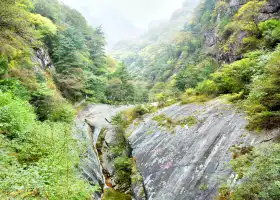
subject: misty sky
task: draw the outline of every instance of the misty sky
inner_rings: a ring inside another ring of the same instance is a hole
[[[116,12],[127,20],[132,22],[133,25],[142,28],[147,28],[149,22],[153,20],[166,19],[170,17],[173,11],[181,6],[183,0],[62,0],[63,2],[71,7],[76,9],[83,13],[84,15],[94,17],[104,16],[105,13],[109,15],[113,12]]]

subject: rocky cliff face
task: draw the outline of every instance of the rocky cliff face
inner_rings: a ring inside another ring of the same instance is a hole
[[[224,104],[220,100],[216,100],[202,105],[191,104],[182,106],[178,105],[174,105],[164,109],[153,115],[146,116],[143,122],[137,127],[130,127],[133,132],[129,139],[133,150],[133,155],[137,162],[137,167],[144,179],[144,186],[149,200],[195,200],[210,200],[216,195],[218,186],[230,177],[234,178],[231,168],[228,163],[232,156],[230,151],[231,147],[236,146],[244,147],[253,145],[274,138],[276,133],[263,136],[259,136],[253,133],[249,133],[245,128],[247,123],[244,114],[240,113],[230,105]],[[157,122],[153,120],[153,117],[162,114],[170,117],[175,121],[188,117],[197,118],[196,123],[192,126],[185,125],[173,127],[172,129],[159,126]]]
[[[210,30],[207,30],[204,34],[203,48],[203,52],[209,55],[217,58],[222,63],[227,62],[225,63],[230,63],[242,58],[242,56],[238,51],[242,48],[243,40],[247,36],[246,33],[241,31],[238,35],[234,43],[230,44],[228,48],[230,49],[226,52],[224,52],[221,47],[227,42],[221,39],[221,35],[218,34],[219,28],[217,26]],[[256,21],[261,22],[273,18],[279,18],[280,8],[280,0],[268,0],[264,8],[262,9],[257,17]],[[242,6],[246,4],[249,0],[229,0],[224,8],[217,12],[216,25],[220,22],[222,14],[229,17],[233,17]],[[217,5],[221,3],[221,0],[217,0],[216,3]]]

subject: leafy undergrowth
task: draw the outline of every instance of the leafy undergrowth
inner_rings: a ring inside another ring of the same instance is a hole
[[[203,94],[199,94],[196,90],[189,88],[191,89],[186,90],[184,94],[181,95],[181,102],[182,104],[199,103],[203,103],[208,101],[211,100],[211,97],[207,95]]]
[[[107,189],[106,190],[105,188],[104,193],[102,197],[102,200],[130,200],[132,199],[131,196],[123,193],[121,193],[111,188]]]
[[[219,190],[218,200],[229,200],[252,199],[277,200],[280,199],[280,166],[279,162],[280,158],[280,143],[266,143],[258,146],[254,148],[239,148],[239,152],[234,151],[234,156],[230,163],[234,170],[238,175],[238,179],[241,179],[241,183],[237,185],[231,186],[226,184],[221,186]]]
[[[80,160],[79,156],[81,152],[75,147],[79,146],[76,141],[72,138],[71,130],[72,124],[65,122],[65,118],[62,117],[60,121],[55,120],[55,122],[49,121],[41,122],[36,120],[36,116],[33,107],[26,102],[8,93],[4,93],[0,92],[0,149],[1,153],[0,158],[0,199],[89,199],[93,191],[89,183],[80,177],[77,166]]]

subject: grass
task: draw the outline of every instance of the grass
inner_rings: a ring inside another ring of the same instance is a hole
[[[187,126],[190,127],[196,125],[198,121],[196,117],[192,116],[189,116],[179,121],[180,124],[183,128],[185,125],[189,125]]]
[[[205,191],[209,189],[209,186],[207,184],[204,184],[200,185],[199,189],[203,191]]]
[[[175,127],[179,125],[183,127],[186,125],[188,125],[190,127],[196,125],[198,121],[196,117],[192,116],[189,116],[183,119],[178,121],[174,121],[171,117],[168,117],[164,114],[160,114],[162,115],[158,115],[154,117],[153,116],[153,120],[157,122],[159,126],[164,127],[171,131],[174,130]]]
[[[160,114],[162,115],[158,115],[154,117],[153,116],[153,120],[157,122],[159,126],[164,127],[165,127],[169,130],[171,130],[177,125],[176,122],[173,121],[172,118],[168,117],[164,114]]]
[[[138,183],[142,183],[143,179],[143,178],[137,169],[136,163],[136,159],[134,158],[133,157],[132,167],[132,171],[131,180],[132,184]]]
[[[181,97],[181,103],[183,104],[198,103],[203,103],[209,101],[211,98],[206,95],[193,95],[183,94]]]

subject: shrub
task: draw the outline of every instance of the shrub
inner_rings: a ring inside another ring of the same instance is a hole
[[[70,104],[65,101],[66,102],[62,102],[58,103],[52,105],[50,115],[49,113],[48,118],[50,121],[57,122],[61,122],[72,123],[74,119],[75,113],[73,108],[71,104]]]
[[[280,176],[279,174],[280,144],[269,144],[271,143],[261,145],[254,149],[253,154],[246,154],[235,159],[231,161],[235,171],[242,172],[242,182],[233,189],[233,199],[260,199],[275,200],[280,198],[279,180]]]
[[[197,125],[197,121],[198,121],[196,117],[192,116],[189,116],[179,121],[179,124],[182,126],[188,125],[190,127],[195,125],[196,123]]]
[[[205,191],[209,189],[209,186],[207,184],[203,184],[199,186],[199,189],[203,191]]]
[[[279,111],[277,112],[264,111],[262,112],[253,114],[249,119],[249,124],[247,127],[252,130],[253,129],[269,129],[278,128],[280,125],[280,113]]]
[[[251,90],[249,94],[248,98],[245,102],[245,107],[249,115],[249,128],[253,129],[254,128],[259,128],[263,129],[264,128],[268,129],[275,128],[279,127],[280,121],[279,115],[280,103],[280,86],[279,88],[280,74],[279,60],[280,56],[280,48],[278,47],[271,55],[266,63],[264,70],[264,74],[255,78],[254,82],[252,84]]]
[[[31,106],[26,102],[6,93],[0,92],[0,149],[1,153],[0,172],[0,198],[3,199],[57,199],[88,199],[92,194],[93,190],[88,182],[81,179],[76,168],[79,162],[79,155],[80,153],[77,149],[77,142],[72,138],[71,131],[71,125],[65,123],[43,122],[36,121],[36,116]]]
[[[17,137],[24,137],[25,135],[30,129],[36,117],[33,112],[33,111],[32,107],[25,102],[19,99],[11,97],[13,96],[11,95],[6,93],[2,93],[0,90],[0,132],[6,134],[10,137],[12,138]]]
[[[117,126],[123,129],[125,129],[129,124],[129,123],[125,118],[123,113],[121,112],[119,113],[118,113],[113,117],[112,118],[112,124]]]
[[[1,56],[0,57],[0,77],[8,73],[8,63],[7,59],[6,59]]]
[[[121,193],[113,189],[109,188],[110,189],[105,189],[104,194],[102,198],[102,200],[130,200],[132,199],[130,195]]]
[[[7,79],[0,80],[0,83],[1,91],[6,93],[10,93],[15,96],[23,100],[30,100],[31,97],[30,96],[29,92],[17,79],[11,78],[5,78]]]
[[[47,120],[50,113],[52,102],[53,91],[52,91],[48,88],[46,86],[42,85],[39,89],[32,93],[30,102],[34,107],[39,120],[42,121],[43,121]]]
[[[135,111],[138,117],[140,117],[150,112],[149,108],[147,106],[143,105],[138,105],[140,106],[135,107]]]
[[[214,96],[217,94],[218,94],[218,87],[214,81],[210,80],[206,80],[198,84],[198,87],[197,85],[196,90],[198,93],[205,94],[209,95]]]
[[[116,176],[116,183],[121,185],[126,188],[129,188],[131,184],[131,180],[130,178],[132,171],[131,173],[132,167],[132,159],[127,156],[123,155],[119,157],[118,157],[114,160],[114,164]]]
[[[255,73],[254,68],[257,64],[255,59],[248,58],[244,58],[244,59],[235,62],[229,65],[225,65],[220,71],[214,73],[212,79],[216,84],[218,86],[218,90],[220,94],[234,93],[238,93],[243,90],[247,91],[248,90],[248,86],[251,82],[254,74]]]
[[[208,101],[210,98],[206,95],[203,94],[199,95],[196,91],[195,89],[189,88],[191,89],[187,89],[186,91],[182,96],[181,94],[181,98],[182,104],[199,103],[202,103]]]
[[[242,90],[242,91],[238,93],[234,93],[234,94],[228,96],[228,101],[232,102],[236,102],[236,101],[244,99],[244,90]]]
[[[280,42],[280,21],[276,19],[271,19],[264,22],[262,22],[259,24],[259,28],[262,33],[262,35],[265,41],[265,44],[269,46],[269,47],[273,47],[278,43]]]

